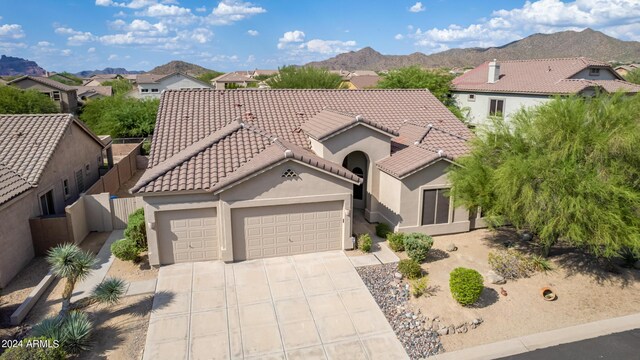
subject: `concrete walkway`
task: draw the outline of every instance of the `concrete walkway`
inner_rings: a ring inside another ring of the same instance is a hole
[[[372,250],[370,254],[358,256],[350,256],[349,259],[355,267],[375,265],[399,262],[399,257],[386,245],[386,240],[377,236],[375,230],[375,224],[367,223],[362,212],[354,211],[353,232],[357,234],[367,233],[371,235],[373,242]]]
[[[467,359],[472,360],[495,359],[510,356],[548,347],[589,339],[611,334],[630,330],[640,328],[640,313],[616,318],[607,319],[589,323],[515,338],[507,340],[442,354],[434,356],[433,359],[438,360]],[[581,357],[573,357],[577,359]]]
[[[228,264],[218,261],[187,263],[165,266],[160,269],[143,359],[408,359],[404,349],[383,314],[352,265],[341,250]]]
[[[90,276],[78,284],[76,286],[71,301],[75,302],[90,295],[94,287],[102,282],[106,276],[115,258],[111,253],[110,247],[112,243],[120,239],[124,238],[124,230],[113,230],[101,248],[96,257],[97,263],[94,267],[94,271],[91,272]]]

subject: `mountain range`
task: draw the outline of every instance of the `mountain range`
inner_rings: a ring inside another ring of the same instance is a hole
[[[36,62],[21,58],[2,55],[0,58],[0,75],[10,76],[25,75],[41,76],[45,75],[46,71],[37,64]]]
[[[499,47],[479,48],[466,48],[452,49],[428,55],[418,52],[407,55],[384,55],[369,47],[341,54],[326,60],[308,63],[307,65],[326,68],[333,70],[356,70],[360,69],[375,70],[384,70],[414,65],[432,68],[437,67],[474,67],[486,61],[494,59],[511,60],[550,58],[560,58],[584,56],[597,60],[615,63],[631,63],[640,61],[640,42],[634,41],[624,41],[609,36],[601,32],[587,28],[581,32],[571,31],[566,31],[549,34],[534,34],[522,39]]]
[[[115,74],[141,74],[145,71],[130,71],[124,68],[112,68],[108,67],[102,70],[89,70],[81,71],[74,74],[77,76],[82,78],[86,78],[90,77],[94,75]]]
[[[203,74],[216,71],[211,70],[198,65],[182,61],[172,61],[168,63],[157,67],[149,71],[149,73],[162,75],[166,75],[178,72],[186,74],[193,76],[198,76]]]

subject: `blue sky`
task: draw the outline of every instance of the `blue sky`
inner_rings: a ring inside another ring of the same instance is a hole
[[[221,71],[260,68],[274,68],[286,64],[301,64],[314,60],[321,60],[343,52],[369,46],[385,54],[409,54],[417,51],[431,53],[458,47],[502,45],[537,32],[547,33],[564,30],[580,30],[590,27],[625,40],[640,40],[640,0],[544,0],[530,1],[424,0],[420,2],[399,0],[325,0],[321,1],[267,0],[213,0],[207,1],[185,0],[0,0],[0,53],[34,60],[47,70],[72,72],[108,67],[125,67],[130,70],[146,70],[174,59],[183,60]]]

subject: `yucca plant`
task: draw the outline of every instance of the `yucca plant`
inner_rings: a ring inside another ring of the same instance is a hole
[[[38,337],[44,337],[57,340],[67,353],[76,354],[83,350],[88,350],[90,347],[90,338],[93,326],[86,313],[79,311],[70,311],[65,318],[59,315],[46,318],[32,328],[32,335]]]
[[[125,292],[126,283],[122,279],[114,278],[109,278],[104,280],[93,289],[91,295],[78,301],[78,302],[71,305],[71,309],[80,309],[97,303],[101,304],[112,305],[117,304],[121,299]]]
[[[94,255],[89,252],[84,251],[74,244],[67,243],[55,247],[48,251],[47,261],[51,266],[51,271],[57,276],[65,279],[65,286],[62,295],[62,306],[60,314],[64,317],[71,307],[71,299],[76,283],[87,278],[91,272],[93,267],[96,263],[96,259]]]

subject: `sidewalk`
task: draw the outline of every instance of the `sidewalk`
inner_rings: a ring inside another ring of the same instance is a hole
[[[112,243],[120,239],[124,238],[124,230],[113,230],[96,256],[97,263],[94,267],[94,269],[88,277],[77,285],[71,300],[73,303],[88,296],[96,285],[100,284],[104,279],[115,258],[111,253],[110,247]]]
[[[358,212],[354,212],[353,227],[353,232],[357,234],[367,233],[371,235],[373,242],[372,250],[370,254],[359,256],[349,256],[349,259],[355,267],[376,265],[399,262],[399,259],[395,253],[390,249],[388,247],[385,239],[378,237],[375,232],[375,224],[371,224],[366,221],[362,213]]]
[[[494,359],[528,352],[535,350],[582,340],[589,339],[630,330],[640,328],[640,313],[621,317],[602,320],[585,324],[524,336],[489,344],[482,345],[457,351],[437,355],[432,358],[438,360],[463,359],[468,360]]]

